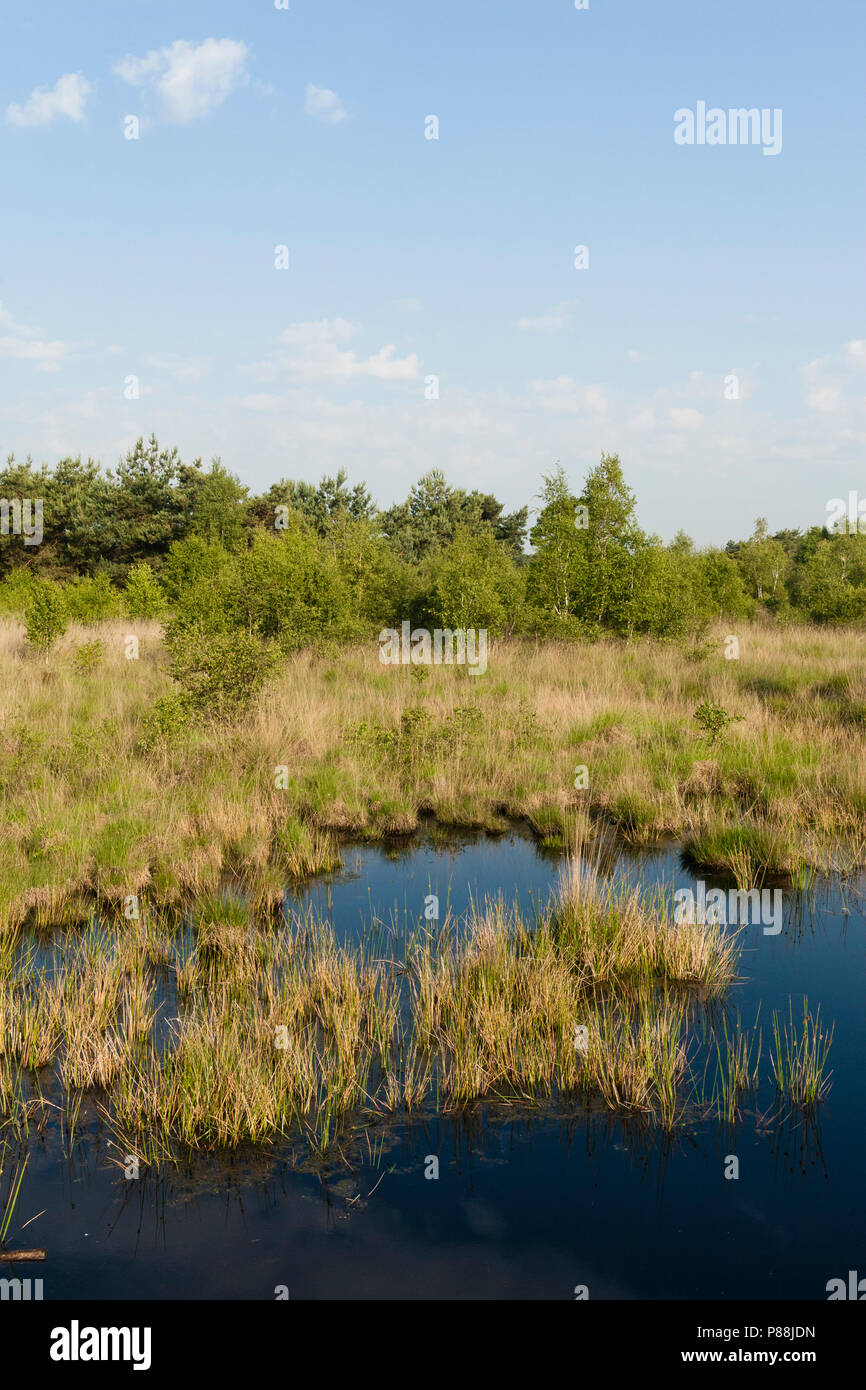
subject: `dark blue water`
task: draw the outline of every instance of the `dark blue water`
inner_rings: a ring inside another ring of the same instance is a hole
[[[44,1213],[10,1242],[46,1246],[46,1263],[7,1272],[42,1276],[45,1297],[273,1299],[279,1285],[293,1298],[574,1298],[576,1286],[587,1286],[590,1298],[826,1298],[826,1281],[866,1267],[862,1190],[866,1088],[864,1004],[866,980],[864,881],[821,886],[806,895],[785,892],[782,934],[765,935],[759,923],[744,929],[740,981],[730,993],[730,1011],[751,1027],[760,1005],[768,1077],[769,1014],[793,1001],[795,1019],[804,994],[834,1028],[832,1090],[813,1118],[780,1112],[768,1081],[734,1128],[698,1115],[672,1138],[642,1123],[580,1106],[508,1109],[479,1105],[466,1114],[359,1128],[327,1164],[314,1161],[305,1147],[198,1160],[190,1167],[125,1180],[96,1115],[85,1109],[69,1161],[52,1126],[33,1145],[15,1222]],[[517,834],[496,839],[426,840],[403,853],[348,849],[345,873],[314,884],[286,904],[288,913],[316,908],[345,940],[404,931],[423,919],[427,895],[439,895],[440,920],[498,893],[529,911],[542,908],[557,879],[560,862]],[[619,855],[615,871],[651,885],[691,886],[695,879],[674,847],[651,855]],[[724,1178],[728,1156],[739,1157],[739,1179]],[[426,1178],[432,1156],[439,1160],[439,1178]]]

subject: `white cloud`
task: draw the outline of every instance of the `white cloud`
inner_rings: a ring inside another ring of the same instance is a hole
[[[423,311],[423,304],[419,299],[410,297],[408,298],[398,299],[393,301],[393,307],[400,312],[410,313]]]
[[[692,408],[682,408],[670,407],[669,415],[675,427],[679,429],[696,429],[701,427],[705,421],[701,412]]]
[[[733,403],[724,399],[723,373],[737,364],[725,362],[696,379],[688,373],[656,390],[610,380],[590,387],[569,376],[486,391],[450,382],[438,401],[427,401],[417,379],[385,389],[365,367],[378,356],[349,355],[349,370],[334,374],[315,354],[346,352],[364,341],[362,328],[343,319],[291,324],[283,341],[245,377],[238,373],[233,395],[228,372],[209,396],[171,390],[162,378],[147,402],[147,426],[189,458],[217,454],[257,491],[281,476],[317,478],[316,447],[328,451],[329,467],[345,466],[354,479],[363,477],[382,506],[405,496],[410,484],[430,467],[440,467],[455,485],[496,494],[509,510],[532,501],[541,473],[559,458],[576,488],[603,449],[619,451],[627,479],[636,492],[641,525],[668,538],[681,526],[702,543],[721,544],[749,529],[751,517],[767,514],[773,528],[823,523],[827,495],[844,495],[857,479],[866,442],[862,357],[842,340],[825,365],[849,385],[838,416],[807,408],[805,394],[776,410],[762,391]],[[0,427],[5,449],[49,459],[82,451],[111,463],[141,432],[142,411],[121,398],[122,369],[111,385],[75,398],[58,389],[57,381],[28,371],[29,383],[0,403]],[[670,411],[698,409],[705,420],[700,429],[676,428]],[[281,351],[304,364],[294,377],[278,360]],[[10,316],[0,314],[0,334],[11,334]],[[589,405],[590,390],[597,404],[608,402],[604,414]],[[268,370],[273,385],[261,385],[257,373]]]
[[[542,409],[554,413],[581,413],[587,409],[597,413],[605,413],[608,408],[608,401],[603,387],[596,384],[582,386],[566,374],[552,379],[538,379],[531,381],[530,388]]]
[[[183,123],[206,116],[225,101],[234,89],[247,78],[246,67],[249,50],[243,42],[227,39],[208,38],[197,46],[185,40],[179,40],[159,50],[152,50],[143,59],[128,55],[115,66],[114,71],[132,85],[152,90],[160,101],[164,115],[172,122]]]
[[[833,386],[824,386],[810,391],[807,395],[807,402],[812,408],[824,413],[837,413],[842,401],[842,393],[840,388]]]
[[[537,317],[521,317],[517,322],[517,326],[521,331],[551,333],[560,331],[568,325],[573,319],[573,310],[577,301],[563,301],[550,311]]]
[[[8,330],[5,334],[0,335],[0,356],[35,362],[38,370],[46,372],[56,372],[69,351],[69,344],[59,340],[48,341],[42,339],[38,329],[17,323],[9,312],[0,304],[0,326]]]
[[[307,347],[312,347],[318,344],[326,344],[348,340],[357,330],[357,326],[339,316],[333,320],[323,319],[316,321],[297,322],[291,325],[280,334],[280,341],[288,345]]]
[[[280,366],[292,376],[302,380],[344,379],[362,376],[391,381],[416,379],[421,361],[414,352],[403,358],[395,357],[396,347],[388,343],[366,359],[359,359],[355,351],[339,347],[358,331],[358,326],[340,317],[292,324],[280,336],[280,342],[297,350],[294,354],[280,357]]]
[[[20,127],[42,127],[50,125],[57,118],[66,118],[76,122],[83,121],[86,100],[94,89],[81,72],[62,75],[52,89],[35,89],[24,105],[10,104],[6,109],[7,121]]]
[[[601,386],[590,385],[585,388],[584,397],[587,405],[591,409],[599,413],[605,413],[608,409],[608,400],[604,390]]]
[[[821,414],[835,416],[840,427],[844,426],[861,428],[866,411],[866,398],[863,394],[863,370],[866,366],[866,340],[855,339],[847,343],[843,351],[815,359],[803,368],[807,405]]]
[[[147,366],[155,370],[165,372],[179,382],[199,380],[206,376],[209,372],[211,367],[211,359],[207,357],[184,357],[170,353],[147,356],[145,360]]]
[[[326,88],[320,88],[311,83],[306,88],[305,113],[331,124],[335,124],[347,119],[348,114],[345,110],[340,99],[336,93]]]

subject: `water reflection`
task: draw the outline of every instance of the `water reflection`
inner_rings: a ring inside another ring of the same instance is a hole
[[[276,1285],[287,1284],[292,1297],[572,1297],[575,1284],[587,1283],[591,1297],[820,1297],[833,1270],[854,1268],[862,1242],[860,1149],[866,1092],[863,1067],[864,889],[863,880],[785,891],[783,931],[766,937],[758,924],[743,928],[741,978],[722,1003],[695,1005],[692,1068],[698,1076],[710,1069],[712,1036],[740,1019],[745,1028],[765,1027],[771,1011],[805,995],[836,1028],[830,1100],[812,1115],[779,1107],[766,1077],[754,1096],[743,1097],[739,1120],[727,1125],[695,1110],[672,1135],[636,1115],[613,1114],[596,1101],[504,1106],[482,1102],[445,1115],[432,1109],[408,1121],[369,1117],[340,1137],[338,1150],[322,1159],[302,1143],[203,1157],[129,1180],[95,1097],[74,1104],[45,1076],[46,1104],[32,1115],[28,1164],[16,1211],[16,1226],[41,1213],[26,1229],[27,1240],[46,1247],[45,1297],[273,1298]],[[442,921],[458,918],[497,893],[532,917],[545,912],[562,862],[516,832],[492,839],[433,835],[409,847],[348,849],[345,871],[286,896],[286,919],[322,913],[341,940],[376,943],[397,957],[415,931],[427,929],[424,900],[436,894]],[[696,880],[676,845],[640,854],[609,852],[606,872],[667,894]],[[731,1155],[739,1160],[739,1177],[725,1177]],[[706,875],[706,884],[728,888],[730,882]]]

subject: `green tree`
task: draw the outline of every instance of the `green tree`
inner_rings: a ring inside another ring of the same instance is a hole
[[[541,495],[542,507],[530,534],[530,541],[535,551],[529,563],[527,577],[527,601],[534,608],[554,614],[560,621],[574,618],[579,596],[586,588],[586,548],[578,529],[578,499],[572,494],[563,468],[558,463],[551,474],[543,475]]]
[[[769,536],[766,518],[761,517],[756,520],[754,533],[749,541],[741,547],[738,557],[746,591],[752,598],[772,609],[780,605],[788,597],[784,579],[791,564],[784,546],[778,541]]]
[[[724,617],[737,618],[748,617],[753,606],[745,591],[741,571],[735,559],[723,550],[710,548],[698,556],[698,575],[696,581],[708,616],[718,620]]]
[[[165,610],[165,595],[149,564],[141,561],[130,568],[124,592],[124,603],[127,615],[132,618],[149,619],[159,617]]]
[[[245,543],[246,531],[248,489],[242,485],[237,477],[224,468],[219,458],[214,458],[207,473],[201,470],[200,464],[182,466],[179,472],[179,486],[184,512],[186,534],[199,537],[207,542],[220,545],[230,551],[238,550]]]
[[[497,540],[490,529],[475,534],[468,526],[458,526],[452,543],[429,561],[426,617],[431,626],[455,629],[485,629],[493,636],[513,627],[519,619],[523,598],[524,580],[507,545]]]
[[[459,525],[476,534],[489,531],[495,539],[504,541],[517,556],[522,552],[528,513],[526,508],[506,516],[501,505],[493,495],[451,488],[441,470],[433,469],[422,476],[411,488],[407,500],[385,511],[381,517],[382,532],[406,563],[416,564],[451,543]]]
[[[122,572],[138,560],[159,561],[166,555],[173,541],[181,539],[186,529],[184,494],[177,486],[182,467],[177,449],[161,450],[155,435],[147,443],[140,438],[109,477],[111,483],[110,512],[106,523],[107,549],[115,566]]]
[[[866,535],[853,533],[839,534],[820,543],[812,556],[804,566],[800,589],[803,603],[810,618],[819,623],[837,624],[861,622],[866,616]]]
[[[602,454],[600,464],[590,471],[579,501],[588,509],[589,526],[580,533],[584,550],[580,599],[581,616],[601,627],[622,631],[628,626],[627,609],[633,597],[633,577],[631,573],[635,550],[646,542],[635,521],[635,496],[626,485],[618,456]]]

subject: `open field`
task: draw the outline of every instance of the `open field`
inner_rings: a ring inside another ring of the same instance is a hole
[[[215,890],[228,876],[243,882],[256,909],[277,906],[287,876],[300,876],[338,862],[338,837],[373,838],[411,833],[427,813],[448,825],[502,829],[509,819],[524,818],[540,838],[563,844],[575,813],[589,809],[637,844],[675,833],[699,867],[726,869],[745,888],[771,872],[800,880],[812,870],[847,872],[863,861],[866,842],[866,766],[861,755],[866,719],[866,635],[857,630],[739,626],[740,659],[725,660],[722,629],[698,649],[654,642],[577,644],[491,643],[487,674],[472,677],[460,666],[382,667],[376,644],[286,658],[252,710],[234,725],[165,712],[155,719],[154,709],[172,690],[158,623],[110,622],[71,629],[46,657],[28,652],[21,627],[9,620],[0,629],[0,681],[3,839],[0,861],[0,924],[87,921],[94,901],[118,912],[132,895],[154,906],[170,906]],[[713,744],[694,720],[695,707],[707,701],[738,717]],[[139,637],[139,658],[125,657],[127,634]],[[98,640],[101,646],[87,662],[75,653]],[[578,767],[586,768],[587,789],[574,787]]]
[[[4,719],[0,1097],[5,1118],[25,1127],[47,1102],[37,1078],[48,1067],[60,1084],[73,1130],[78,1096],[95,1093],[122,1149],[157,1164],[179,1151],[303,1136],[322,1152],[357,1115],[384,1117],[431,1106],[438,1112],[481,1099],[524,1102],[581,1095],[673,1128],[684,1114],[711,1113],[730,1123],[757,1082],[761,1041],[713,1010],[738,975],[738,934],[713,925],[673,925],[670,898],[611,887],[597,872],[607,839],[618,834],[638,844],[678,835],[696,868],[722,868],[744,888],[781,873],[802,884],[814,870],[850,872],[863,860],[866,778],[858,756],[866,709],[862,634],[750,627],[740,632],[740,658],[726,661],[721,631],[699,648],[654,643],[496,643],[483,676],[458,666],[382,667],[376,645],[285,658],[252,708],[234,722],[195,716],[174,697],[159,623],[74,625],[47,655],[33,655],[15,622],[0,633]],[[544,842],[573,852],[555,904],[539,922],[492,901],[434,932],[416,924],[403,956],[338,943],[326,921],[282,918],[285,883],[341,864],[341,841],[410,835],[430,815],[445,825],[502,831],[519,818]],[[802,1020],[775,1019],[765,1062],[781,1096],[809,1105],[823,1097],[829,1036],[804,1008]],[[715,740],[694,720],[696,706],[709,703],[732,717]],[[693,1070],[698,1037],[704,1072]]]

